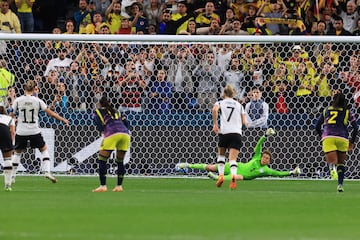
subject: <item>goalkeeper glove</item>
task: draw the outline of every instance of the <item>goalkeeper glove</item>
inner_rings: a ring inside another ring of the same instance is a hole
[[[296,176],[300,174],[301,173],[301,169],[297,166],[296,168],[295,166],[295,169],[291,171],[290,172],[291,175],[295,175]]]
[[[277,134],[276,133],[274,129],[272,128],[270,128],[266,130],[266,135],[267,137],[270,136]]]

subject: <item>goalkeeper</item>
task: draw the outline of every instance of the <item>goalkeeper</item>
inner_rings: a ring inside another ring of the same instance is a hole
[[[274,135],[275,131],[271,128],[266,130],[266,135],[261,137],[257,143],[254,152],[252,159],[246,163],[238,163],[238,167],[237,171],[236,180],[250,180],[261,177],[267,177],[269,176],[280,177],[298,175],[301,171],[299,167],[297,167],[291,171],[279,171],[272,169],[268,166],[271,160],[271,152],[267,150],[262,151],[262,146],[268,136]],[[176,168],[189,168],[194,169],[205,170],[209,172],[208,176],[216,181],[219,176],[213,173],[217,171],[217,164],[199,164],[179,163]],[[224,180],[231,180],[230,167],[228,163],[225,166],[224,176]]]

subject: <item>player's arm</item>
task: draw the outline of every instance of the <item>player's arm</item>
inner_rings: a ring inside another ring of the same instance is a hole
[[[62,117],[58,114],[52,111],[51,109],[47,108],[44,110],[47,115],[56,119],[64,123],[69,126],[69,121],[66,119]]]
[[[241,114],[242,121],[243,125],[247,128],[249,127],[249,122],[248,124],[245,112],[244,114]]]
[[[322,133],[322,129],[321,128],[324,121],[324,114],[321,114],[317,120],[315,125],[315,129],[318,135],[321,137]]]
[[[352,114],[350,114],[350,123],[353,129],[352,130],[350,141],[350,142],[353,146],[354,144],[356,141],[356,140],[358,133],[358,126],[355,116]]]
[[[292,172],[290,171],[280,171],[272,169],[269,167],[266,166],[262,169],[264,169],[264,172],[266,176],[281,177],[288,176],[292,175]]]
[[[254,149],[254,153],[255,155],[257,154],[261,154],[262,150],[262,146],[263,144],[266,139],[266,138],[265,136],[261,136]]]
[[[212,113],[213,127],[213,131],[216,133],[218,133],[219,129],[218,122],[218,112],[220,108],[220,106],[217,102],[213,107],[212,109]]]
[[[15,120],[13,119],[12,118],[11,123],[9,127],[12,141],[14,144],[15,138]]]

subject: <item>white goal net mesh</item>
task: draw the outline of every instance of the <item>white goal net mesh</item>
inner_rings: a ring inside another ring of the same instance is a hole
[[[217,138],[212,131],[211,106],[221,95],[223,87],[229,82],[237,89],[237,99],[245,105],[250,99],[253,86],[261,86],[262,98],[270,106],[266,126],[275,128],[278,133],[264,144],[273,154],[272,168],[279,170],[290,170],[298,165],[302,168],[304,177],[314,178],[325,177],[328,172],[319,139],[314,130],[314,122],[322,108],[328,105],[332,89],[340,89],[345,92],[353,111],[359,114],[360,94],[360,79],[359,75],[360,49],[358,40],[332,42],[328,39],[313,41],[309,38],[268,40],[264,42],[263,37],[219,38],[177,38],[166,41],[150,37],[146,39],[138,36],[121,40],[104,36],[100,40],[89,36],[76,37],[47,35],[14,38],[9,37],[1,41],[0,80],[1,85],[13,75],[15,80],[9,92],[3,84],[0,96],[10,112],[13,99],[23,94],[23,84],[29,79],[36,79],[40,90],[39,97],[45,101],[50,108],[70,120],[71,126],[67,127],[42,114],[41,119],[44,138],[48,145],[53,163],[52,171],[68,174],[96,174],[97,166],[96,159],[101,137],[94,127],[91,117],[99,98],[105,93],[117,108],[126,113],[131,125],[132,140],[127,174],[163,176],[178,174],[173,170],[177,162],[202,163],[215,163]],[[243,141],[239,161],[245,162],[250,159],[257,140],[265,133],[266,127],[256,126],[244,130]],[[22,158],[20,172],[36,174],[39,170],[39,153],[30,149]],[[347,160],[347,178],[360,179],[359,148],[355,147]],[[204,176],[204,172],[192,170],[187,173],[191,176]],[[114,172],[115,165],[110,161],[109,174]],[[253,111],[252,116],[260,114]]]

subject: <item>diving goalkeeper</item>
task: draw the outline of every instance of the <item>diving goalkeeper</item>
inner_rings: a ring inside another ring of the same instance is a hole
[[[262,151],[262,146],[268,136],[274,135],[275,131],[270,127],[266,132],[265,136],[262,136],[257,143],[254,152],[252,159],[246,163],[238,163],[238,167],[237,171],[236,180],[250,180],[261,177],[267,177],[269,176],[280,177],[298,175],[301,171],[299,167],[297,167],[291,171],[279,171],[272,169],[268,166],[271,160],[271,152],[267,150]],[[203,170],[208,171],[208,176],[216,181],[218,177],[214,172],[217,172],[217,164],[196,164],[182,163],[178,163],[176,168],[187,168]],[[230,167],[229,163],[225,163],[224,180],[231,180]]]

